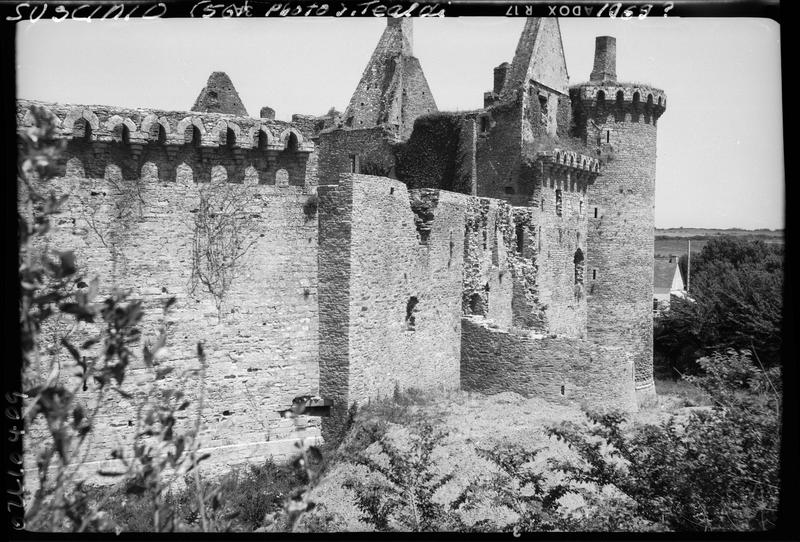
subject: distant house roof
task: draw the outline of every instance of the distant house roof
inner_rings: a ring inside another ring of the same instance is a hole
[[[654,258],[654,294],[668,294],[672,291],[678,289],[684,289],[683,282],[678,266],[678,258],[673,256],[669,258]]]

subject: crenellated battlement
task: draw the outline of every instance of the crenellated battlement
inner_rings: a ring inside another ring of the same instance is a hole
[[[17,125],[19,131],[33,125],[34,119],[30,111],[31,106],[38,105],[52,113],[56,119],[56,134],[66,139],[79,139],[97,144],[99,148],[108,143],[123,143],[130,146],[131,153],[136,157],[145,145],[160,145],[166,147],[168,154],[174,154],[179,146],[190,145],[204,149],[226,148],[235,153],[246,150],[263,151],[268,160],[283,151],[291,151],[306,156],[314,151],[315,146],[311,139],[313,135],[302,125],[268,119],[260,119],[219,113],[166,111],[147,109],[132,109],[108,106],[86,105],[68,105],[26,100],[17,100]]]
[[[601,84],[584,83],[570,88],[570,97],[574,107],[583,109],[588,112],[590,116],[603,116],[611,114],[628,114],[634,116],[642,116],[655,122],[665,111],[667,99],[664,91],[645,85],[630,83],[619,83]]]

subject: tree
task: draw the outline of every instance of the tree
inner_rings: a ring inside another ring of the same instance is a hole
[[[782,340],[783,258],[782,246],[727,236],[723,236],[709,241],[698,256],[692,259],[691,288],[688,299],[673,299],[670,309],[655,322],[654,345],[656,351],[671,360],[674,367],[681,371],[698,369],[694,361],[712,351],[729,349],[753,349],[767,366],[779,364]]]

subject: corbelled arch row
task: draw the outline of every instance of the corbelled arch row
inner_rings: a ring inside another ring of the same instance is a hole
[[[256,119],[216,113],[174,112],[104,107],[72,106],[21,100],[17,102],[18,131],[23,132],[36,122],[30,108],[37,106],[41,107],[54,118],[56,137],[89,147],[95,160],[134,162],[135,171],[140,172],[154,156],[164,156],[171,173],[177,174],[178,166],[209,170],[218,165],[240,172],[239,176],[229,175],[228,180],[243,179],[245,170],[256,173],[257,184],[270,184],[303,186],[307,185],[306,164],[315,147],[310,135],[290,123],[268,119]],[[283,178],[284,172],[289,182],[277,183],[276,177]],[[172,176],[163,174],[159,177],[165,181],[176,179]],[[193,175],[193,180],[203,176]]]

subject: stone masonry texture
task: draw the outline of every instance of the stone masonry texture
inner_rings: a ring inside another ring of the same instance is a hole
[[[573,92],[586,140],[603,147],[608,156],[601,176],[593,187],[589,213],[587,269],[590,273],[588,285],[588,335],[599,342],[624,346],[634,355],[636,370],[636,386],[642,395],[653,392],[652,309],[655,162],[656,156],[656,121],[666,103],[662,93],[656,90],[628,85],[576,87]]]
[[[201,92],[192,108],[192,111],[205,112],[221,113],[244,116],[248,114],[229,76],[223,72],[213,72],[209,78],[207,83]],[[265,118],[274,118],[274,111],[272,117]]]
[[[339,430],[350,405],[389,395],[397,388],[466,389],[489,393],[510,390],[555,401],[631,411],[652,389],[653,217],[657,120],[666,109],[666,94],[652,86],[616,83],[616,43],[613,37],[598,37],[592,81],[570,87],[557,19],[528,19],[512,59],[495,67],[482,110],[438,113],[419,60],[413,56],[413,20],[390,20],[344,113],[332,112],[322,117],[294,113],[291,123],[274,120],[274,110],[263,106],[257,119],[248,116],[229,77],[220,71],[212,74],[190,112],[17,101],[18,130],[32,125],[31,106],[43,106],[56,116],[58,136],[67,140],[63,176],[53,181],[58,193],[70,196],[51,234],[51,246],[74,251],[87,279],[101,277],[100,296],[110,295],[112,286],[128,289],[147,311],[143,337],[154,337],[162,323],[169,335],[163,363],[174,370],[155,382],[155,393],[176,389],[195,402],[201,390],[206,394],[201,439],[216,466],[291,454],[296,439],[333,435]],[[211,294],[192,286],[193,232],[202,193],[239,194],[235,212],[254,243],[244,257],[219,313]],[[133,398],[116,397],[103,409],[88,459],[90,466],[109,465],[111,450],[133,439],[137,402],[152,392],[153,368],[134,366],[123,387]],[[301,395],[317,395],[332,402],[330,417],[303,416],[296,422],[277,414]],[[25,468],[34,469],[36,448],[46,429],[39,424],[26,435]],[[197,342],[202,342],[209,357],[205,382],[198,382]],[[174,308],[162,316],[162,304],[175,296]],[[193,420],[190,408],[178,423]]]
[[[555,402],[574,401],[596,408],[620,409],[626,411],[637,408],[633,387],[633,365],[624,348],[603,346],[589,341],[573,338],[551,338],[491,328],[481,317],[462,318],[462,349],[461,382],[463,389],[488,393],[513,391],[525,396],[538,396]]]

